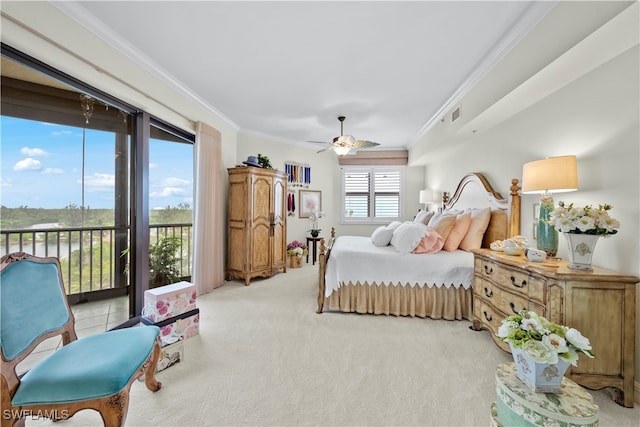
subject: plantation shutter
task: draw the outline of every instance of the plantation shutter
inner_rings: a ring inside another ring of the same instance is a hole
[[[343,169],[344,207],[344,220],[359,222],[363,220],[391,220],[400,218],[402,172],[398,169],[379,169],[375,168]]]

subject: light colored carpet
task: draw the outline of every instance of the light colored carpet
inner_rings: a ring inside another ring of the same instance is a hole
[[[185,360],[156,375],[164,387],[154,394],[137,381],[132,388],[127,422],[129,426],[489,426],[489,408],[495,397],[495,369],[497,365],[511,360],[511,356],[498,348],[487,331],[475,332],[469,329],[470,322],[334,313],[315,314],[317,267],[306,265],[268,279],[256,279],[249,288],[239,281],[232,281],[211,293],[197,297],[202,319],[200,335],[185,342]],[[600,409],[600,426],[639,426],[640,404],[632,409],[620,407],[609,398],[606,391],[592,392]],[[84,410],[67,421],[55,423],[55,427],[101,425],[99,414]],[[27,425],[53,425],[50,421],[27,421]]]

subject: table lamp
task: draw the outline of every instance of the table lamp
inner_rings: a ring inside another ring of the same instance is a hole
[[[545,251],[549,257],[556,257],[558,244],[558,233],[553,226],[548,223],[549,216],[554,209],[554,201],[551,194],[563,192],[574,191],[578,189],[577,163],[575,155],[552,157],[527,163],[523,165],[522,194],[542,194],[541,198],[539,216],[537,227],[537,249]]]

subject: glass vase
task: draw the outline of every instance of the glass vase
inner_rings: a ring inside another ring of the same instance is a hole
[[[541,199],[538,224],[537,225],[537,249],[544,251],[550,257],[555,257],[558,249],[558,233],[554,226],[548,223],[550,215],[554,209],[554,200],[550,194],[544,194]]]

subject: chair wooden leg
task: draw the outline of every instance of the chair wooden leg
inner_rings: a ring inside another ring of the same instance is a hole
[[[101,401],[98,410],[103,420],[104,427],[124,427],[128,410],[129,398],[129,389],[127,387],[119,393]]]
[[[147,362],[144,375],[145,379],[145,383],[148,389],[154,392],[158,391],[161,387],[161,382],[157,381],[155,375],[155,371],[159,358],[161,351],[161,342],[159,336],[155,344],[153,349],[152,356]]]

